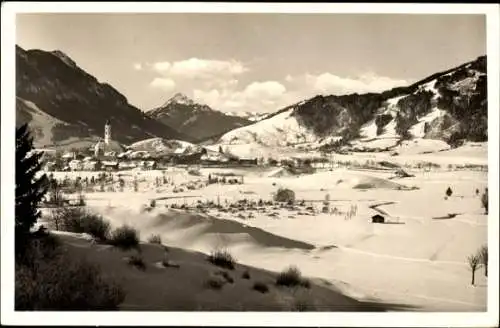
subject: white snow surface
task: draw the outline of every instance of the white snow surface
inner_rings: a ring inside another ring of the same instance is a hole
[[[446,111],[438,109],[439,108],[435,107],[431,109],[431,110],[428,114],[418,119],[418,123],[414,125],[410,128],[410,134],[415,137],[418,138],[423,138],[425,135],[424,129],[425,125],[425,123],[430,123],[436,119],[443,117],[446,113]]]
[[[156,137],[153,138],[142,140],[134,143],[128,146],[129,149],[136,150],[152,151],[165,152],[182,152],[196,149],[199,147],[196,145],[185,141],[173,139],[165,139]]]
[[[306,175],[278,177],[276,169],[201,169],[202,177],[189,175],[186,170],[171,168],[165,173],[177,185],[199,181],[216,172],[232,172],[245,175],[244,185],[209,185],[197,190],[187,190],[173,195],[169,187],[154,188],[154,177],[163,175],[160,171],[121,173],[126,180],[126,190],[122,192],[96,192],[87,194],[88,207],[109,219],[113,228],[127,223],[137,228],[143,240],[153,233],[160,234],[165,244],[208,253],[217,247],[227,248],[241,263],[279,272],[288,265],[296,265],[304,275],[325,279],[348,294],[359,298],[406,305],[417,311],[485,311],[487,283],[481,268],[476,273],[476,287],[470,287],[470,272],[465,259],[487,241],[487,217],[482,210],[475,189],[483,190],[487,185],[487,172],[459,171],[413,171],[415,178],[389,179],[392,173],[338,169]],[[318,212],[314,215],[305,215],[285,209],[269,209],[264,212],[253,211],[253,218],[248,218],[249,211],[237,212],[243,216],[211,210],[206,214],[170,210],[163,206],[173,203],[195,205],[198,199],[224,203],[243,199],[256,200],[260,199],[269,200],[280,186],[295,190],[297,200],[303,199]],[[316,248],[307,250],[276,245],[271,247],[264,244],[249,231],[244,230],[244,226],[255,227],[275,235],[311,244]],[[371,224],[370,217],[378,212],[369,206],[385,203],[379,207],[389,224]],[[330,195],[330,207],[344,213],[339,215],[320,213],[326,194]],[[242,230],[237,233],[228,233],[227,219],[241,224]],[[153,198],[158,198],[156,208],[150,212],[140,210]],[[132,192],[131,182],[134,174],[139,177],[139,192]],[[347,221],[344,215],[352,206],[357,206],[358,212]],[[56,172],[56,177],[61,178],[65,175],[89,175],[81,172]],[[454,194],[445,201],[444,192],[449,185]],[[417,186],[417,190],[400,191],[398,186]],[[457,214],[453,219],[432,219],[447,217],[451,212]],[[467,148],[478,150],[485,145],[471,145]],[[367,189],[354,188],[360,184],[371,187]],[[181,196],[163,201],[160,197]],[[274,218],[267,215],[272,212],[278,213]]]
[[[263,120],[251,125],[235,129],[223,135],[219,141],[220,144],[234,145],[251,144],[258,144],[275,147],[279,147],[304,143],[310,143],[315,142],[318,138],[310,131],[299,124],[295,117],[292,116],[293,108],[268,119]]]

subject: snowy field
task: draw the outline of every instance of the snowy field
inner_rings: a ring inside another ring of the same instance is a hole
[[[164,243],[207,253],[217,248],[228,248],[240,263],[275,271],[279,271],[290,265],[297,265],[305,275],[326,279],[347,294],[361,300],[373,299],[410,306],[414,311],[485,311],[487,302],[487,282],[481,267],[476,274],[476,287],[470,284],[471,275],[466,258],[487,242],[487,217],[481,207],[480,196],[476,195],[476,188],[482,193],[487,185],[487,171],[458,171],[412,172],[416,176],[411,178],[392,178],[393,173],[341,169],[327,170],[308,175],[278,177],[275,169],[201,169],[200,175],[190,174],[185,169],[171,168],[164,173],[160,171],[141,171],[120,172],[126,183],[123,190],[86,193],[88,207],[109,219],[114,227],[126,223],[138,228],[144,241],[152,234],[160,234]],[[243,210],[229,206],[245,199],[249,202],[270,201],[279,187],[295,190],[297,203],[304,199],[304,205],[291,208],[276,205],[262,206],[246,206]],[[207,176],[223,172],[244,175],[244,184],[207,184]],[[449,156],[432,153],[432,159],[445,165],[465,155],[448,150]],[[66,176],[96,176],[95,172],[55,172],[56,178],[61,179]],[[226,209],[208,208],[203,213],[195,208],[198,203],[211,201]],[[382,212],[388,224],[371,224],[371,216]],[[335,213],[322,213],[323,202],[329,194],[329,209],[335,209]],[[156,208],[148,212],[143,210],[153,198],[157,200]],[[478,147],[461,150],[474,160],[474,156],[470,156]],[[130,184],[137,175],[138,191],[134,192]],[[189,210],[170,208],[173,204],[189,206]],[[449,186],[453,191],[452,196],[445,200],[445,191]],[[167,183],[156,186],[155,181],[165,176]],[[348,212],[354,206],[358,209],[349,216]]]

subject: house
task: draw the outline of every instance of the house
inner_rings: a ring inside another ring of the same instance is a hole
[[[240,158],[238,161],[239,164],[244,165],[257,165],[257,158]]]
[[[136,167],[137,165],[137,164],[133,162],[123,161],[121,162],[119,162],[118,167],[120,169],[131,169]]]
[[[117,153],[114,151],[108,151],[104,153],[104,157],[112,158],[116,157]]]
[[[383,223],[385,222],[385,218],[381,215],[379,214],[375,214],[377,215],[372,216],[372,223]]]
[[[100,166],[98,161],[94,161],[91,160],[83,162],[83,170],[88,171],[96,171],[100,169]]]
[[[75,158],[76,154],[73,152],[67,152],[61,156],[62,158],[67,160]]]
[[[150,170],[155,170],[157,168],[157,164],[156,161],[147,161],[144,168]]]
[[[82,170],[83,168],[82,161],[78,160],[74,159],[76,160],[71,160],[68,165],[69,165],[69,168],[73,171]]]
[[[102,161],[102,168],[108,171],[118,170],[119,168],[119,163],[116,161]]]

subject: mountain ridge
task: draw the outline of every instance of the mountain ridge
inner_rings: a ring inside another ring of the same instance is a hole
[[[327,149],[331,146],[349,143],[354,140],[391,139],[396,144],[402,140],[417,138],[440,139],[454,145],[464,140],[475,141],[487,141],[487,94],[486,56],[481,56],[474,60],[424,78],[408,86],[395,88],[379,93],[372,93],[340,95],[318,95],[281,109],[268,115],[262,120],[248,127],[239,128],[224,135],[217,142],[223,144],[240,144],[253,143],[271,146],[294,146],[307,144],[313,148]],[[369,124],[374,127],[368,129]]]
[[[222,112],[216,110],[205,104],[199,104],[181,93],[177,93],[169,99],[161,106],[150,110],[146,112],[149,117],[169,126],[175,126],[180,132],[190,136],[194,140],[200,141],[214,136],[219,135],[239,127],[246,126],[253,122],[241,117],[229,116]]]
[[[68,56],[59,50],[45,51],[37,49],[25,50],[16,44],[16,95],[18,100],[16,106],[16,126],[30,121],[26,106],[22,107],[25,101],[35,104],[37,108],[61,122],[58,126],[69,126],[73,128],[61,133],[56,133],[50,143],[56,143],[72,137],[81,137],[102,136],[106,119],[111,119],[113,127],[112,137],[121,143],[129,143],[151,137],[184,139],[190,141],[190,137],[183,134],[168,126],[150,118],[140,110],[129,103],[126,97],[108,83],[101,83],[93,76],[82,69]],[[71,129],[81,130],[75,135]],[[50,126],[46,128],[52,130],[54,126]]]

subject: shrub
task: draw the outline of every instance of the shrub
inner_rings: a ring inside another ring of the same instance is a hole
[[[31,260],[28,265],[16,263],[15,270],[15,310],[37,311],[44,310],[49,311],[74,310],[117,310],[119,305],[125,299],[125,292],[116,282],[104,276],[98,266],[85,261],[76,261],[66,253],[51,250],[48,254],[47,249],[51,248],[53,241],[40,241],[37,245],[30,249]]]
[[[234,268],[235,262],[236,262],[232,255],[226,250],[215,250],[209,255],[208,260],[208,261],[217,266],[228,269],[233,270]]]
[[[62,208],[58,209],[52,218],[53,223],[55,223],[57,230],[67,231],[77,233],[86,233],[101,241],[105,241],[109,237],[110,227],[109,222],[99,215],[88,212],[82,208],[69,207],[67,208]]]
[[[300,284],[300,286],[301,286],[308,289],[311,287],[310,281],[307,279],[303,278]]]
[[[316,308],[305,299],[303,298],[299,298],[293,300],[291,311],[305,312],[306,311],[314,311],[315,309]]]
[[[226,282],[230,283],[234,283],[234,280],[230,274],[226,271],[219,271],[215,273],[215,275],[222,276],[226,281]]]
[[[170,262],[166,255],[165,257],[161,263],[164,268],[180,268],[180,265],[176,263]]]
[[[104,241],[108,238],[110,229],[110,225],[108,221],[104,220],[102,216],[94,214],[87,213],[87,215],[83,219],[82,225],[84,232],[89,234],[99,240]]]
[[[301,272],[300,271],[297,267],[293,266],[291,266],[278,274],[276,281],[276,285],[283,286],[291,287],[296,286],[309,286],[309,282],[306,283],[302,276]]]
[[[220,290],[224,286],[226,282],[224,278],[219,276],[212,276],[205,282],[205,286],[210,289],[216,290]]]
[[[152,244],[160,244],[160,245],[162,244],[162,240],[160,235],[158,234],[153,234],[148,238],[148,242]]]
[[[146,266],[141,256],[137,254],[135,254],[128,258],[128,264],[133,266],[143,271],[147,270],[146,269]]]
[[[242,275],[242,278],[245,279],[250,279],[250,275],[248,270],[245,270]]]
[[[125,225],[116,229],[112,234],[110,240],[110,244],[114,246],[118,247],[124,250],[126,250],[134,248],[138,248],[139,244],[139,238],[137,230],[129,226]]]
[[[262,293],[267,293],[269,290],[268,286],[265,283],[261,282],[255,282],[252,288],[254,290],[258,291]]]
[[[481,202],[482,206],[485,210],[485,213],[488,214],[488,188],[486,188],[485,191],[481,197]]]
[[[274,197],[274,200],[278,202],[294,202],[295,200],[295,192],[290,189],[283,188],[279,188],[277,192]]]

